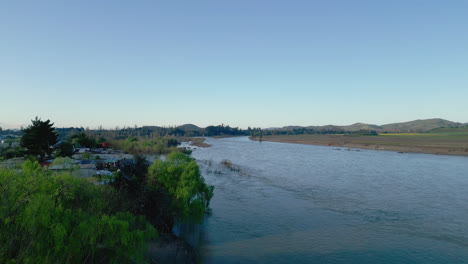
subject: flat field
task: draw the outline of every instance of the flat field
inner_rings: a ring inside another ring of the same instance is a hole
[[[376,136],[329,135],[285,135],[263,136],[263,141],[290,143],[319,145],[352,148],[358,148],[404,152],[427,153],[434,154],[453,155],[468,156],[468,128],[467,131],[448,132],[440,131],[434,131],[434,133],[405,133],[383,134]]]

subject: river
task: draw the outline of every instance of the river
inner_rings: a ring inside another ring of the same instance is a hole
[[[212,212],[192,233],[185,230],[185,236],[197,249],[201,263],[428,263],[468,263],[468,157],[463,157],[402,153],[306,145],[251,141],[246,137],[217,139],[206,138],[211,147],[196,150],[191,154],[197,161],[207,183],[215,186],[215,194],[211,204]],[[224,159],[232,161],[232,169],[222,164]]]

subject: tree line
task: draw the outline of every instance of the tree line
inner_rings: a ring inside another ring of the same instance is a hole
[[[319,129],[305,128],[292,128],[288,129],[254,129],[250,132],[250,136],[257,137],[261,135],[263,136],[282,135],[319,135],[336,134],[353,135],[360,136],[358,135],[365,136],[377,136],[378,132],[374,130],[365,130],[351,131],[345,130],[341,128],[323,128]]]
[[[249,135],[248,130],[243,130],[237,127],[232,127],[222,124],[217,126],[209,126],[205,128],[197,128],[171,127],[146,126],[140,127],[125,127],[121,128],[117,127],[114,129],[106,129],[100,128],[96,129],[82,128],[57,128],[56,130],[59,135],[59,139],[66,138],[83,133],[89,136],[92,136],[97,138],[102,137],[107,139],[120,140],[124,140],[128,138],[134,137],[146,139],[151,139],[170,136],[177,137],[188,137],[211,136],[245,136]]]

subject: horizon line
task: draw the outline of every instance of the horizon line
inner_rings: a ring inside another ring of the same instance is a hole
[[[212,124],[204,127],[197,125],[193,123],[186,123],[179,125],[143,125],[139,126],[135,124],[133,125],[116,125],[112,127],[110,126],[103,126],[101,125],[91,129],[90,126],[81,126],[83,125],[75,126],[56,126],[54,121],[53,123],[55,128],[80,128],[92,130],[100,130],[100,126],[102,127],[102,130],[118,130],[137,127],[137,128],[150,127],[175,128],[186,125],[194,125],[200,128],[205,128],[209,126],[218,126],[223,125],[228,126],[233,128],[237,128],[245,130],[249,128],[257,128],[260,126],[247,126],[247,128],[242,127],[238,126],[232,126],[228,124],[223,123],[216,125]],[[455,123],[459,123],[463,125],[468,125],[468,122],[464,122],[454,121],[442,118],[428,118],[426,119],[417,119],[406,121],[395,122],[382,124],[381,125],[369,123],[359,122],[355,122],[351,124],[347,125],[325,124],[327,125],[289,125],[277,126],[261,127],[261,129],[281,128],[288,127],[308,127],[315,126],[319,127],[328,126],[335,126],[340,127],[345,126],[349,126],[357,124],[362,124],[379,126],[417,121],[431,120],[438,119]],[[15,124],[13,125],[0,122],[0,127],[6,130],[21,130],[21,128],[25,128],[30,125],[22,124]]]

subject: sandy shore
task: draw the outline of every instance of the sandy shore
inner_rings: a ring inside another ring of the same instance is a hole
[[[422,135],[410,136],[356,136],[334,135],[280,135],[276,136],[265,136],[261,139],[264,141],[301,144],[321,145],[325,146],[364,149],[382,150],[400,152],[420,153],[446,155],[468,156],[468,138],[463,137],[431,136]],[[259,140],[257,139],[250,138],[254,140]]]

